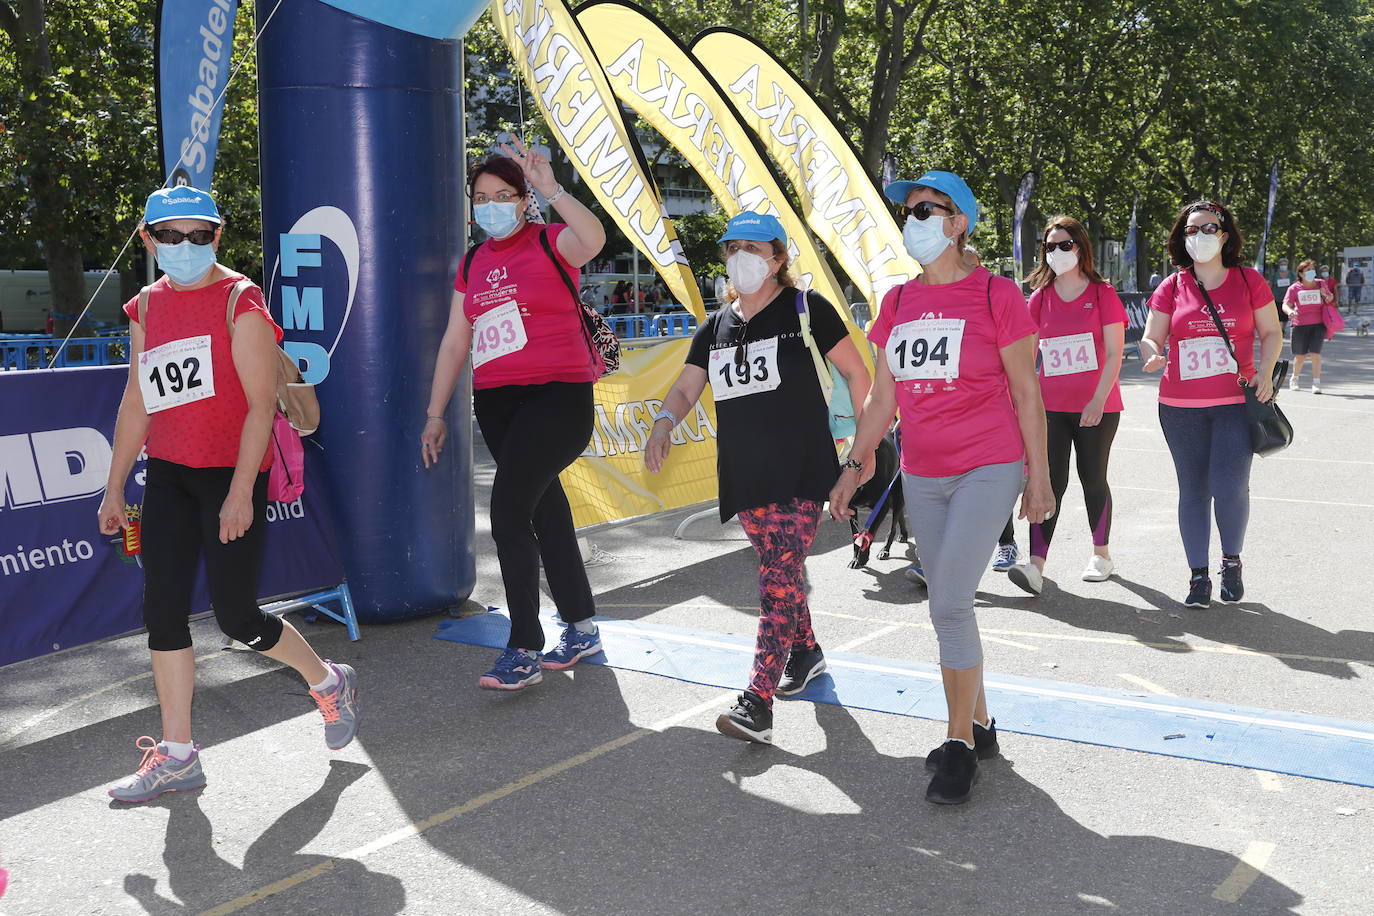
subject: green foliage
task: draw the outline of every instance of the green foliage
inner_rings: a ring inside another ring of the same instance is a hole
[[[674,219],[674,224],[688,261],[697,277],[702,279],[725,275],[721,252],[721,245],[717,241],[725,231],[728,220],[723,210],[716,207]]]

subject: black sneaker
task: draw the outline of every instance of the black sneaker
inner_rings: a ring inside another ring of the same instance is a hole
[[[1242,600],[1244,593],[1244,588],[1242,580],[1242,564],[1240,560],[1223,559],[1222,566],[1220,571],[1221,579],[1220,598],[1223,603],[1230,604],[1236,604]]]
[[[970,796],[972,787],[978,777],[978,759],[976,751],[969,748],[960,740],[952,739],[942,744],[938,767],[927,788],[926,799],[935,804],[953,805],[965,803]]]
[[[1184,603],[1189,608],[1206,608],[1211,605],[1212,581],[1208,575],[1197,575],[1190,578],[1188,595]]]
[[[793,648],[790,652],[785,666],[783,678],[776,688],[776,694],[784,696],[790,696],[800,693],[809,682],[826,670],[826,664],[821,648],[818,646],[811,650]]]
[[[995,718],[991,718],[987,729],[977,722],[973,722],[974,747],[978,760],[986,760],[997,756],[1000,752],[995,725]],[[935,772],[938,768],[945,745],[942,745],[930,751],[925,760],[925,767],[928,771]]]
[[[764,702],[762,698],[749,691],[745,691],[727,713],[721,714],[716,721],[717,729],[726,736],[752,742],[770,744],[773,718],[771,710]]]

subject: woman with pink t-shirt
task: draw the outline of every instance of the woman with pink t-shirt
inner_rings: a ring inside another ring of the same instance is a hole
[[[484,689],[518,690],[541,682],[543,668],[559,670],[601,650],[593,597],[573,525],[571,509],[557,476],[586,449],[593,428],[593,385],[606,368],[586,329],[576,286],[580,268],[599,253],[605,242],[605,231],[593,213],[557,183],[547,158],[517,142],[505,155],[494,155],[469,171],[468,189],[476,221],[489,237],[465,256],[456,276],[448,326],[440,344],[421,442],[425,467],[436,464],[446,441],[445,411],[465,365],[472,360],[475,417],[497,466],[492,487],[490,521],[512,623],[507,647],[477,685]],[[541,560],[558,613],[566,625],[557,648],[544,654],[544,633],[538,617]],[[541,192],[567,224],[546,226],[525,220],[529,187]]]
[[[928,586],[930,613],[939,644],[941,670],[948,711],[947,740],[925,758],[934,774],[925,794],[928,802],[957,805],[968,800],[981,760],[998,754],[995,722],[988,715],[983,686],[981,645],[974,608],[975,592],[1018,494],[1024,490],[1020,516],[1038,524],[1052,515],[1055,507],[1046,458],[1045,415],[1035,374],[1036,331],[1016,284],[964,263],[964,246],[977,221],[977,202],[964,180],[951,172],[931,171],[914,181],[893,182],[885,188],[886,197],[902,205],[904,247],[922,266],[922,275],[886,294],[868,337],[883,351],[850,454],[828,500],[836,520],[854,515],[850,505],[862,472],[900,407],[904,497]]]
[[[1241,264],[1242,237],[1229,210],[1215,201],[1197,201],[1182,208],[1166,243],[1172,263],[1180,267],[1152,293],[1142,344],[1146,372],[1165,370],[1159,389],[1159,420],[1175,465],[1179,489],[1179,527],[1191,576],[1185,606],[1203,608],[1210,606],[1212,590],[1208,559],[1213,509],[1222,547],[1221,600],[1236,604],[1243,596],[1241,553],[1248,521],[1250,468],[1253,457],[1243,385],[1252,386],[1262,402],[1273,398],[1273,371],[1282,346],[1282,333],[1272,294],[1261,273]],[[1240,363],[1238,367],[1218,329],[1221,322]],[[1262,346],[1258,366],[1254,357],[1256,337]]]
[[[1028,304],[1039,335],[1041,391],[1046,411],[1050,477],[1057,505],[1068,488],[1070,455],[1076,452],[1078,476],[1083,488],[1094,551],[1080,577],[1086,581],[1106,581],[1114,570],[1108,547],[1113,507],[1107,477],[1110,452],[1123,407],[1118,381],[1124,347],[1125,309],[1115,290],[1095,269],[1093,249],[1083,224],[1070,216],[1055,216],[1044,228],[1039,264],[1027,280],[1034,289]],[[1030,526],[1031,557],[1028,564],[1018,564],[1008,571],[1009,581],[1037,596],[1043,588],[1043,571],[1058,517]]]
[[[1299,282],[1289,286],[1282,307],[1292,324],[1291,343],[1294,360],[1289,385],[1291,390],[1298,390],[1301,371],[1309,355],[1312,362],[1312,394],[1321,394],[1321,350],[1326,338],[1325,309],[1335,304],[1335,295],[1325,280],[1318,279],[1316,261],[1307,258],[1298,265]]]

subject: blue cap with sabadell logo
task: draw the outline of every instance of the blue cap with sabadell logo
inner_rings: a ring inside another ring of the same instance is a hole
[[[788,237],[780,221],[774,216],[751,211],[744,211],[730,219],[725,232],[717,241],[722,243],[731,240],[743,240],[766,241],[777,239],[786,244]]]
[[[210,193],[188,186],[175,186],[156,190],[150,195],[145,206],[144,221],[149,225],[176,219],[196,219],[208,221],[218,225],[223,224],[215,202]]]
[[[929,170],[918,179],[891,182],[884,187],[884,194],[889,200],[904,205],[912,189],[920,187],[930,188],[943,193],[951,199],[960,212],[968,216],[967,232],[971,235],[978,220],[978,205],[975,197],[965,181],[958,175],[949,171]]]

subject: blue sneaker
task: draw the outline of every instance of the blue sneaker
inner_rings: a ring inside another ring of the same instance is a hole
[[[921,586],[927,586],[928,584],[922,568],[919,564],[913,564],[903,571],[903,575],[908,581]]]
[[[478,683],[479,688],[502,690],[518,690],[540,683],[542,679],[541,664],[538,654],[519,649],[506,648],[499,656],[493,669],[480,677]]]
[[[999,544],[993,558],[992,569],[998,572],[1006,572],[1019,563],[1019,551],[1015,542],[1008,544]]]
[[[579,661],[602,651],[602,645],[599,635],[599,628],[589,633],[579,630],[576,626],[566,625],[558,644],[553,650],[544,654],[540,661],[542,667],[551,670],[562,670],[570,667]]]

